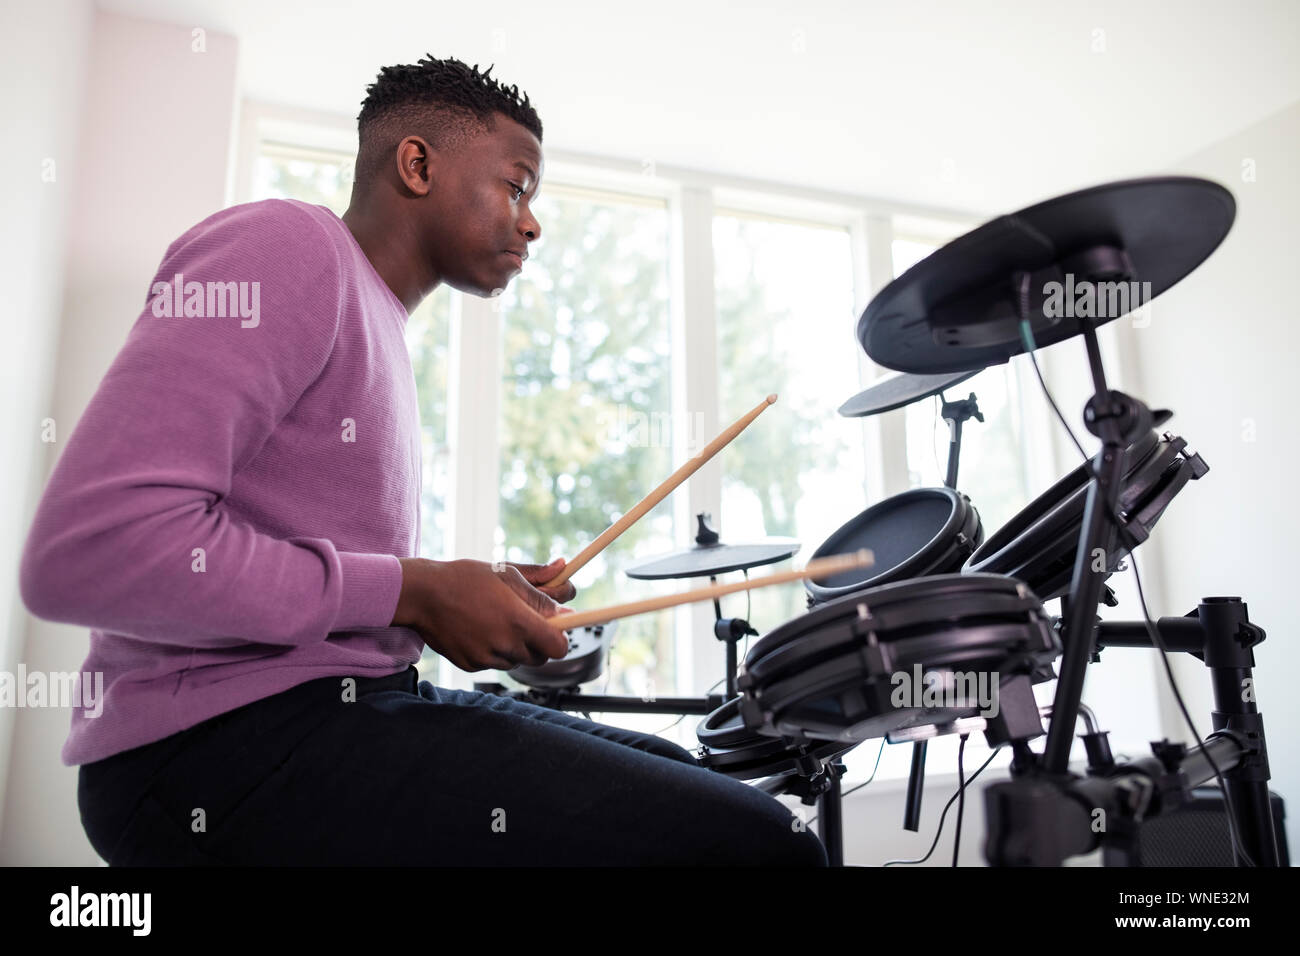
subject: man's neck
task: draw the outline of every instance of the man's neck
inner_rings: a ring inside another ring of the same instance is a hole
[[[415,238],[402,222],[401,217],[386,214],[356,200],[356,196],[341,218],[375,270],[402,304],[409,316],[440,282],[429,267],[421,262]]]

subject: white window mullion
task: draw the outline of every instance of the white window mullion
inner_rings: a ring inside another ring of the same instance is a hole
[[[874,500],[880,500],[909,489],[905,416],[901,414],[874,415],[866,419],[867,475],[868,485]],[[854,234],[855,290],[859,290],[859,317],[869,301],[893,279],[893,225],[890,216],[867,214],[862,216]],[[864,381],[870,384],[889,371],[872,362],[859,345],[859,359]]]
[[[498,302],[456,292],[452,295],[448,411],[449,444],[451,452],[449,536],[451,557],[484,560],[495,559],[495,532],[499,521],[499,419],[501,376],[501,318]],[[442,686],[469,688],[474,678],[441,659],[439,677]]]
[[[672,319],[674,366],[673,382],[674,422],[698,423],[697,438],[704,443],[721,431],[718,386],[718,354],[713,247],[713,199],[708,187],[684,186],[676,198],[671,259],[673,279]],[[725,652],[713,634],[714,613],[710,602],[699,602],[679,608],[675,624],[678,686],[688,693],[700,693],[723,675]],[[695,515],[705,511],[721,521],[721,478],[724,452],[698,470],[674,496],[674,520],[679,546],[685,546],[695,539]],[[686,448],[687,428],[674,428],[674,462],[679,465],[701,450]]]
[[[495,302],[470,295],[456,294],[451,326],[452,364],[449,377],[449,427],[454,465],[452,472],[452,553],[457,557],[492,561],[499,514],[498,476],[499,468],[498,442],[500,397],[500,315],[494,308]]]

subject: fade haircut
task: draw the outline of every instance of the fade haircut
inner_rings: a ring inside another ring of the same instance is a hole
[[[356,184],[367,188],[390,160],[397,145],[405,136],[420,135],[437,151],[454,152],[479,133],[495,129],[496,114],[501,113],[542,139],[542,125],[526,94],[489,76],[495,64],[480,74],[477,63],[472,67],[454,58],[434,59],[430,54],[415,64],[384,67],[370,86],[357,118],[359,143],[355,174]]]

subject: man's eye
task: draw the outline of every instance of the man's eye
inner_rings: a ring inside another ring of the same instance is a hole
[[[519,199],[524,193],[524,189],[520,186],[512,182],[507,181],[510,186],[515,190],[517,194],[514,199]]]

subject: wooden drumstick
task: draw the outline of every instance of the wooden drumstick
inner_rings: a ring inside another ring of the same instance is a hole
[[[811,560],[804,569],[772,573],[763,577],[724,585],[713,585],[671,595],[665,595],[599,609],[556,615],[547,619],[552,623],[566,631],[594,624],[606,623],[612,620],[700,601],[710,600],[724,595],[807,578],[822,577],[848,570],[872,565],[874,560],[872,551],[864,549],[856,552]]]
[[[608,528],[566,565],[558,575],[542,587],[555,587],[565,582],[613,541],[629,527],[650,510],[701,467],[721,449],[735,438],[767,407],[778,399],[774,393],[769,395],[757,406],[730,426],[709,443],[699,454],[686,462],[667,479]]]

